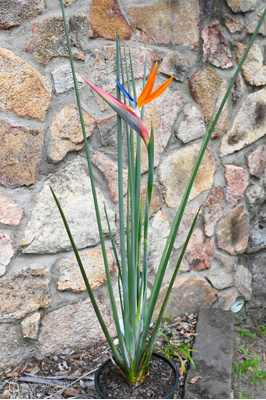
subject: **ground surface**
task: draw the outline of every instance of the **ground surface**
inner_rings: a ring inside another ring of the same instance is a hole
[[[48,399],[81,398],[88,399],[99,398],[94,387],[94,372],[109,356],[109,347],[104,343],[81,351],[67,349],[63,354],[53,355],[42,360],[31,359],[11,370],[4,376],[0,376],[0,398],[33,399]],[[266,372],[266,331],[262,335],[263,328],[266,324],[266,308],[257,310],[248,310],[246,314],[244,310],[236,316],[234,332],[234,350],[233,361],[236,366],[248,360],[248,356],[238,348],[239,346],[246,350],[249,344],[248,351],[251,355],[250,359],[255,361],[253,349],[256,353],[258,360],[257,370]],[[159,335],[154,351],[171,351],[175,348],[169,345],[169,341],[185,344],[188,348],[192,346],[195,335],[195,328],[198,316],[193,314],[178,319],[162,326],[163,335]],[[261,385],[257,378],[255,384],[250,385],[255,369],[251,366],[246,372],[242,372],[240,381],[236,374],[232,374],[232,398],[251,398],[266,399],[266,378],[262,379]],[[175,398],[182,398],[185,376],[182,370],[179,357],[172,355],[172,359],[178,367],[180,374],[180,385],[175,394]],[[182,356],[186,367],[192,368],[183,353],[179,349],[179,356]],[[242,329],[244,333],[255,333],[255,337],[251,337],[245,334],[241,336],[237,328]]]

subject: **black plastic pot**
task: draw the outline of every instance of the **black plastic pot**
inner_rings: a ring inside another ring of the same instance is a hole
[[[172,399],[174,395],[174,393],[177,388],[179,381],[179,374],[175,365],[169,359],[162,355],[157,353],[153,353],[152,355],[163,360],[170,365],[174,372],[175,376],[175,382],[174,386],[170,389],[166,396],[163,397],[163,399]],[[97,392],[103,399],[107,399],[109,397],[106,397],[99,387],[98,380],[100,374],[103,368],[109,363],[111,363],[111,359],[109,358],[100,366],[96,372],[95,377],[95,388]]]

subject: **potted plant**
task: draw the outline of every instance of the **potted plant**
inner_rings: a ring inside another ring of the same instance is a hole
[[[62,0],[61,4],[67,42],[81,124],[82,128],[98,226],[105,267],[108,288],[119,345],[115,345],[108,331],[95,299],[63,211],[52,188],[52,193],[59,209],[85,283],[88,293],[102,329],[113,354],[111,361],[107,360],[100,370],[114,364],[119,377],[126,381],[129,388],[141,386],[148,375],[155,341],[170,293],[176,278],[179,268],[198,216],[199,210],[195,217],[177,262],[164,300],[157,320],[149,337],[149,331],[154,310],[179,226],[186,206],[193,183],[210,138],[235,81],[265,16],[265,10],[243,57],[230,84],[216,115],[214,111],[182,200],[173,222],[158,269],[151,293],[148,300],[148,240],[149,212],[153,183],[154,159],[154,142],[156,134],[151,126],[150,134],[143,123],[143,106],[157,97],[164,91],[171,82],[172,77],[157,89],[153,91],[156,76],[157,64],[144,86],[143,90],[137,101],[130,51],[129,55],[129,68],[126,61],[125,74],[121,65],[121,53],[118,37],[116,42],[117,82],[117,99],[83,78],[88,84],[117,114],[118,177],[119,195],[119,222],[120,248],[118,252],[109,224],[108,216],[105,209],[105,216],[100,216],[89,150],[86,135],[67,26]],[[106,218],[109,227],[109,231],[118,271],[118,282],[120,302],[120,310],[116,305],[107,259],[106,249],[102,227],[101,218]],[[126,129],[128,173],[127,212],[124,216],[123,176],[122,120],[126,122]],[[145,203],[140,194],[141,172],[141,139],[145,143],[148,156],[148,172],[147,193]],[[175,380],[169,388],[169,393],[160,394],[156,397],[170,398],[178,382],[178,374],[175,368],[171,366]],[[99,392],[102,397],[108,397],[108,393],[102,393],[105,388],[101,387]],[[100,371],[97,375],[96,387],[99,386]],[[134,140],[135,131],[137,132],[136,147]],[[132,82],[133,94],[130,89],[130,78]],[[121,100],[121,92],[124,97],[124,104]],[[126,91],[125,86],[125,79],[128,84]],[[143,75],[145,81],[146,67]],[[164,364],[163,369],[168,367]]]

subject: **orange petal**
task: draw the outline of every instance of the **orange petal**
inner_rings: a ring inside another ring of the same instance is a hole
[[[157,69],[157,63],[156,63],[149,77],[143,90],[138,99],[137,103],[137,107],[140,108],[142,107],[143,103],[145,100],[151,93],[153,89],[156,77]]]
[[[173,76],[166,81],[166,82],[161,85],[152,93],[142,102],[142,106],[150,102],[158,97],[164,92],[171,82],[173,78]]]

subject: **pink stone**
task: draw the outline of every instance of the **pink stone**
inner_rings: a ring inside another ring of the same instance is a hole
[[[225,174],[225,178],[227,182],[227,191],[226,196],[227,200],[233,204],[237,204],[238,200],[242,199],[249,182],[247,170],[244,169],[240,167],[237,167],[233,165],[225,165],[226,170]]]
[[[201,230],[197,228],[192,235],[187,248],[182,264],[188,270],[203,270],[211,267],[211,263],[214,253],[214,243],[213,239],[205,239],[203,234]],[[184,271],[184,267],[182,267],[182,271]]]
[[[224,192],[222,188],[218,187],[213,187],[210,193],[208,198],[203,205],[202,209],[203,211],[203,228],[205,235],[209,237],[213,235],[216,222],[218,222],[222,216],[224,208],[225,198]]]
[[[263,145],[259,147],[248,157],[248,163],[250,174],[259,178],[262,176],[266,163],[266,145]]]
[[[14,201],[0,193],[0,223],[8,225],[18,225],[23,215],[23,211]]]
[[[205,27],[201,34],[203,41],[204,60],[209,62],[215,66],[223,69],[227,69],[233,66],[232,61],[232,56],[227,44],[226,40],[221,31],[217,20],[213,25],[209,25]]]

